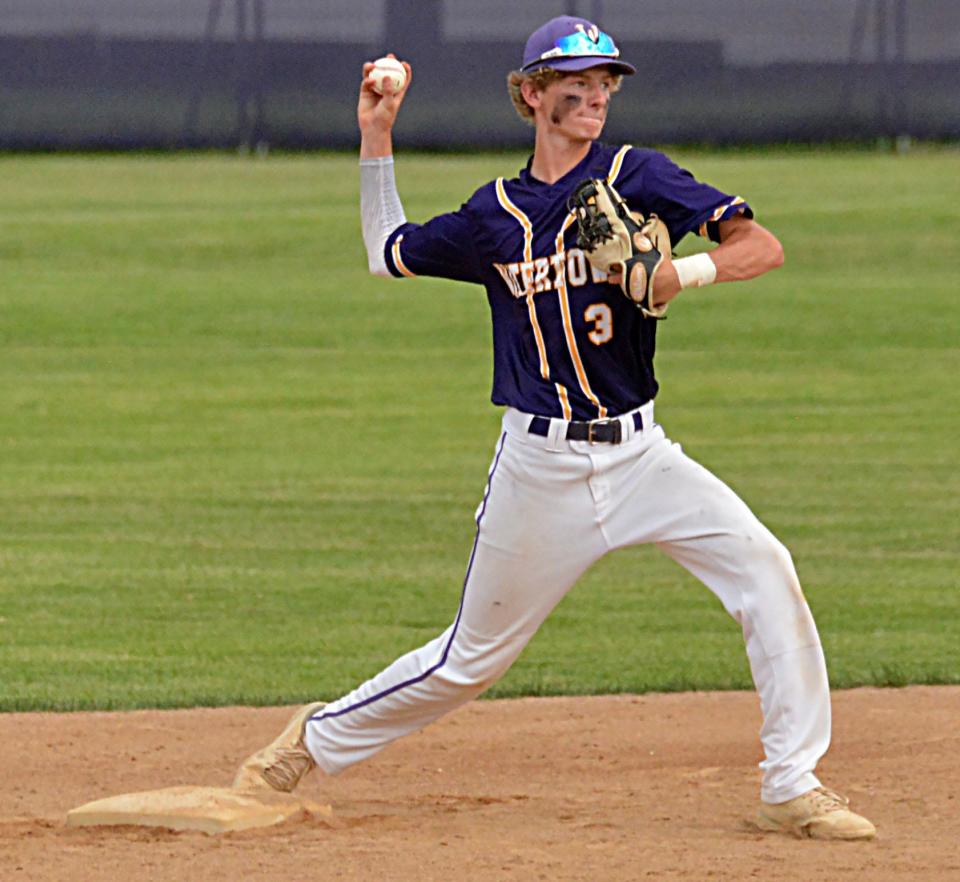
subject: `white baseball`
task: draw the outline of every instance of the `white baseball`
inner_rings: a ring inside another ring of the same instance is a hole
[[[372,80],[372,87],[379,94],[383,94],[383,81],[388,78],[392,81],[394,94],[400,91],[406,82],[406,71],[403,66],[397,59],[388,57],[381,57],[374,62],[374,68],[369,75]]]

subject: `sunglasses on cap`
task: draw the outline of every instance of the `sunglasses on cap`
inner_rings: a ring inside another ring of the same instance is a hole
[[[552,48],[544,52],[537,58],[524,65],[522,70],[526,70],[547,60],[555,59],[596,56],[600,57],[617,58],[620,53],[612,38],[604,32],[595,29],[596,40],[591,34],[583,30],[579,30],[574,33],[558,38]]]

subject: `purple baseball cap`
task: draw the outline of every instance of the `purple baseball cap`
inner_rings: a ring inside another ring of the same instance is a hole
[[[623,74],[633,74],[637,71],[633,66],[619,59],[619,50],[611,37],[588,20],[572,16],[561,16],[552,19],[532,33],[525,46],[521,71],[527,73],[547,67],[562,71],[578,71],[592,67],[606,65]]]

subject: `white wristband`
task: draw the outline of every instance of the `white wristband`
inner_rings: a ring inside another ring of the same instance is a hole
[[[673,265],[678,275],[682,290],[689,287],[701,287],[711,284],[715,281],[717,273],[716,265],[707,253],[700,253],[673,261]]]

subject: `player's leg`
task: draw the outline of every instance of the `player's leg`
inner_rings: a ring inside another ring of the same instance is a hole
[[[761,736],[765,750],[763,799],[784,802],[819,785],[813,771],[830,741],[830,705],[826,668],[817,630],[802,591],[789,553],[728,486],[680,451],[680,447],[661,437],[646,454],[624,468],[615,486],[610,515],[604,527],[613,545],[653,542],[710,587],[742,628],[752,672],[765,716]]]
[[[713,498],[715,527],[702,524],[699,535],[681,535],[660,542],[661,548],[709,586],[742,627],[753,677],[760,698],[764,721],[760,734],[766,757],[761,764],[764,773],[756,824],[761,830],[827,839],[872,839],[877,831],[870,821],[850,810],[848,800],[821,786],[814,769],[830,744],[830,697],[825,661],[813,619],[802,593],[790,554],[723,483],[702,470],[690,489],[703,488],[694,517],[704,517]],[[713,481],[721,486],[708,489]]]
[[[869,839],[877,832],[868,820],[848,809],[846,800],[821,786],[813,771],[830,742],[830,708],[827,672],[817,631],[788,552],[730,488],[664,438],[653,441],[644,455],[615,467],[610,485],[615,488],[603,528],[613,545],[654,542],[707,585],[742,627],[752,674],[760,696],[764,719],[761,737],[765,754],[761,809],[756,820],[761,829],[790,831],[826,839]]]
[[[552,609],[583,571],[608,549],[594,520],[583,515],[592,506],[586,479],[590,469],[589,457],[559,452],[548,452],[518,436],[502,436],[483,501],[477,513],[478,528],[465,579],[460,606],[453,624],[437,639],[403,656],[360,687],[316,713],[306,727],[305,742],[319,767],[332,774],[373,755],[393,740],[421,728],[481,693],[505,673]]]
[[[827,671],[819,636],[787,549],[755,518],[717,490],[715,513],[726,520],[726,531],[661,541],[658,546],[711,589],[742,629],[753,680],[759,694],[764,720],[760,735],[765,751],[761,797],[768,802],[784,802],[821,785],[813,771],[830,744],[831,716]]]

